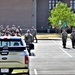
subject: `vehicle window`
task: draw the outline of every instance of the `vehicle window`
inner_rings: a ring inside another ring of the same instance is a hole
[[[12,45],[15,46],[19,46],[19,44],[20,43],[16,42]]]
[[[22,41],[20,39],[16,40],[17,39],[10,39],[12,40],[8,39],[6,40],[0,39],[0,46],[14,46],[14,43],[18,43],[19,44],[15,46],[23,46]]]
[[[16,43],[20,44],[17,46],[22,46],[21,42],[19,41],[12,41],[10,42],[12,47],[13,45],[14,47],[15,42]]]
[[[0,46],[9,46],[9,42],[7,41],[2,41],[2,44]]]

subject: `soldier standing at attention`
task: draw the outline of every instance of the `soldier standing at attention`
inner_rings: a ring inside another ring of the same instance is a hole
[[[12,25],[11,30],[11,35],[14,36],[15,36],[16,30],[16,26],[14,25]]]
[[[37,44],[37,40],[36,33],[37,33],[36,28],[32,27],[31,32],[31,33],[33,36],[33,43],[35,38],[36,42]]]
[[[4,36],[5,32],[5,29],[3,25],[1,25],[0,29],[1,27],[1,36]]]
[[[61,37],[62,35],[62,42],[63,48],[66,48],[67,37],[67,33],[65,29],[62,31]]]
[[[70,36],[70,37],[72,44],[72,48],[74,48],[75,44],[75,30],[72,30],[72,32]]]
[[[22,35],[22,29],[19,25],[17,28],[18,29],[20,34]]]
[[[5,29],[5,35],[7,35],[7,36],[11,34],[10,32],[10,28],[8,24]]]

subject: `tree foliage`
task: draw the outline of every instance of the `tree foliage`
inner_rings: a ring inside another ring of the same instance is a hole
[[[48,19],[51,24],[51,25],[56,26],[57,26],[61,27],[64,23],[65,21],[66,23],[66,25],[69,26],[75,26],[75,21],[74,23],[75,19],[75,14],[74,14],[72,10],[71,12],[71,7],[68,7],[67,4],[60,2],[59,1],[57,5],[56,3],[56,5],[49,13],[49,18]],[[61,21],[61,24],[58,22]]]

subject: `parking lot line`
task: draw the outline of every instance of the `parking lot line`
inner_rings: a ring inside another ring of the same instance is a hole
[[[37,70],[35,68],[34,71],[35,75],[37,75]]]
[[[70,57],[73,57],[63,49],[60,47],[59,48]]]

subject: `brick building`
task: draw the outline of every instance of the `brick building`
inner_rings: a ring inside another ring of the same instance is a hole
[[[11,25],[10,26],[13,24],[17,25],[16,26],[20,25],[23,29],[23,30],[30,29],[33,27],[31,26],[35,26],[38,32],[41,31],[46,31],[46,29],[48,26],[48,14],[49,10],[50,10],[55,6],[58,1],[61,1],[68,4],[68,6],[71,6],[74,11],[75,7],[75,0],[0,0],[0,26],[1,24],[5,26],[7,25]]]

